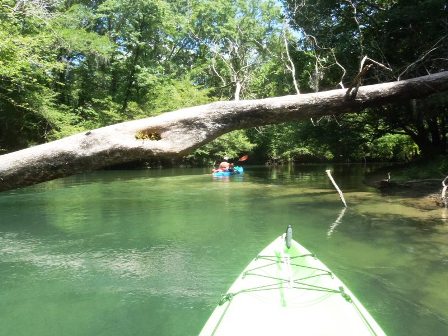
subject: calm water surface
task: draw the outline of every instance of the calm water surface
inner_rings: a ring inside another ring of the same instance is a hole
[[[243,177],[213,179],[205,169],[99,172],[62,179],[15,191],[0,193],[0,335],[84,335],[197,335],[219,299],[249,261],[286,228],[287,224],[293,224],[295,238],[318,255],[351,288],[389,335],[448,335],[448,213],[442,209],[423,211],[412,206],[412,200],[383,196],[361,184],[366,168],[362,166],[335,166],[333,174],[345,194],[349,207],[344,213],[339,199],[325,174],[326,166],[299,166],[294,168],[249,168]]]

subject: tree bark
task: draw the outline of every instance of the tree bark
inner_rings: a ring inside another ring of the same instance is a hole
[[[356,97],[348,100],[344,89],[313,93],[255,100],[217,102],[201,106],[183,109],[153,117],[121,123],[74,135],[55,141],[0,156],[0,191],[22,187],[110,165],[151,157],[165,157],[182,156],[223,134],[233,130],[278,123],[361,111],[366,108],[396,102],[425,97],[431,94],[448,90],[448,71],[408,80],[360,87]]]

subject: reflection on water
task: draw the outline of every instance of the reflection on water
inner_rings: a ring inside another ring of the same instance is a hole
[[[420,210],[412,206],[412,202],[391,196],[383,197],[362,183],[365,166],[335,166],[332,174],[344,192],[349,208],[342,208],[339,198],[324,172],[330,167],[317,165],[282,168],[248,168],[244,176],[214,180],[207,169],[196,169],[117,172],[100,172],[63,179],[24,189],[0,194],[0,324],[4,335],[197,335],[219,298],[247,263],[290,224],[294,226],[295,238],[314,252],[347,283],[390,335],[448,335],[448,231],[446,209]]]
[[[34,279],[45,281],[48,277],[61,276],[61,272],[68,282],[82,279],[92,281],[99,277],[113,279],[113,291],[118,292],[124,292],[137,291],[141,294],[154,294],[166,296],[177,296],[180,290],[183,297],[196,296],[203,294],[200,290],[198,279],[194,276],[189,276],[189,270],[185,266],[189,264],[192,259],[188,252],[176,246],[160,246],[139,250],[135,249],[117,250],[79,250],[71,253],[65,246],[67,242],[51,243],[47,244],[32,238],[24,238],[14,234],[4,234],[0,239],[0,254],[3,263],[21,265],[35,270]],[[166,285],[158,288],[151,286],[151,281],[161,277],[166,278]],[[9,277],[12,286],[16,278],[5,276],[6,284]],[[185,290],[185,286],[189,287],[193,290]],[[77,287],[77,283],[72,284]]]
[[[344,206],[338,216],[335,221],[331,224],[327,233],[328,238],[330,238],[333,233],[337,228],[337,226],[341,223],[346,211],[347,211],[347,208]]]

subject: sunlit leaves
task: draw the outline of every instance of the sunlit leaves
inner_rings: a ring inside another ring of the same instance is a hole
[[[207,164],[213,164],[222,161],[223,157],[235,158],[239,157],[243,154],[249,153],[255,146],[255,144],[251,143],[244,131],[238,130],[226,134],[199,148],[190,155],[187,158],[196,162]]]
[[[144,109],[149,112],[150,115],[156,115],[163,112],[171,111],[186,107],[202,105],[212,101],[208,95],[210,91],[192,84],[187,78],[177,80],[173,79],[163,81],[155,87],[154,93],[148,95],[146,104],[145,104]]]

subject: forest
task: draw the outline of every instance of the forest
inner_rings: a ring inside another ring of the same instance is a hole
[[[309,93],[410,79],[448,70],[448,1],[444,0],[286,0],[18,0],[0,0],[0,155],[120,122],[155,116],[167,111],[219,101],[246,100]],[[431,160],[446,155],[448,126],[448,95],[442,92],[425,98],[367,108],[358,113],[335,115],[232,131],[200,147],[182,159],[182,164],[197,165],[211,164],[224,156],[236,157],[250,152],[252,162],[274,164],[288,162],[346,162]]]

